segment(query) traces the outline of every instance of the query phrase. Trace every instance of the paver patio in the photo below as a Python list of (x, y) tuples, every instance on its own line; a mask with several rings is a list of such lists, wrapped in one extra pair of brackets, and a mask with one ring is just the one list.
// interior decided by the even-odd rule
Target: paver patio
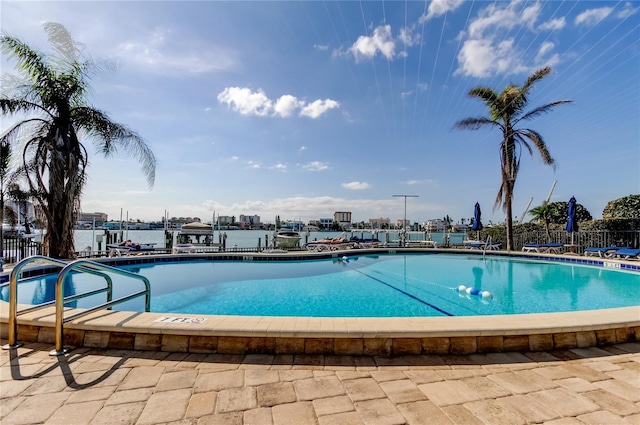
[(640, 343), (630, 343), (598, 348), (524, 353), (475, 354), (466, 356), (436, 356), (372, 357), (289, 355), (231, 355), (88, 349), (77, 349), (57, 358), (47, 354), (53, 348), (46, 344), (32, 343), (18, 349), (0, 352), (0, 421), (3, 425), (20, 424), (65, 424), (196, 425), (215, 424), (262, 425), (349, 424), (492, 424), (640, 424)]

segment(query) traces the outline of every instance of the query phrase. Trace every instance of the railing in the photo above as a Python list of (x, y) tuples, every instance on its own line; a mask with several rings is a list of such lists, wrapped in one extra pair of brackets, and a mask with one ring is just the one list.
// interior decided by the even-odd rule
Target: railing
[[(615, 231), (603, 230), (597, 231), (582, 231), (574, 232), (573, 239), (573, 244), (581, 249), (589, 247), (597, 247), (616, 246), (636, 248), (640, 248), (640, 230)], [(571, 233), (563, 230), (555, 230), (549, 232), (549, 238), (545, 231), (538, 231), (514, 234), (514, 250), (520, 250), (524, 244), (531, 243), (546, 243), (550, 241), (560, 243), (567, 244), (571, 244)], [(503, 246), (505, 246), (506, 241), (503, 241)]]
[(30, 238), (8, 238), (5, 233), (3, 240), (3, 256), (4, 263), (16, 263), (32, 255), (44, 255), (44, 248), (42, 244)]
[[(9, 285), (9, 304), (8, 343), (2, 349), (14, 349), (23, 345), (17, 341), (17, 316), (23, 314), (47, 307), (55, 304), (55, 350), (50, 351), (50, 355), (60, 355), (69, 351), (64, 348), (64, 334), (63, 327), (64, 323), (102, 309), (108, 309), (112, 306), (145, 294), (145, 311), (150, 311), (150, 283), (147, 278), (124, 270), (87, 260), (76, 260), (68, 263), (64, 261), (42, 256), (33, 256), (20, 261), (11, 271), (9, 282), (0, 286)], [(38, 261), (57, 266), (62, 268), (56, 281), (55, 300), (17, 311), (17, 294), (18, 278), (21, 274), (24, 267), (34, 261)], [(106, 287), (71, 296), (65, 298), (63, 282), (67, 275), (73, 271), (93, 274), (105, 278), (107, 285)], [(145, 285), (145, 289), (115, 300), (112, 299), (113, 289), (113, 281), (108, 273), (111, 273), (142, 280)], [(89, 309), (84, 310), (65, 318), (64, 313), (64, 305), (69, 302), (97, 294), (107, 292), (107, 302)]]
[(483, 248), (483, 259), (485, 259), (487, 248), (490, 246), (491, 242), (491, 235), (488, 235)]

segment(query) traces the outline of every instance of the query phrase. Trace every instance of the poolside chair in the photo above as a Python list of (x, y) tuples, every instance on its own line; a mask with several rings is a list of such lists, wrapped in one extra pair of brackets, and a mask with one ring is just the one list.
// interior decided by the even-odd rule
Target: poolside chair
[(502, 243), (490, 243), (474, 241), (465, 241), (463, 245), (464, 245), (464, 247), (469, 249), (488, 250), (500, 250), (501, 244)]
[(619, 258), (627, 260), (632, 259), (640, 259), (640, 249), (628, 248), (624, 247), (622, 248), (618, 248), (616, 251), (612, 252), (611, 257), (615, 258)]
[(547, 243), (543, 244), (525, 244), (522, 249), (522, 251), (527, 252), (547, 253), (551, 253), (560, 254), (560, 252), (564, 246), (564, 244), (558, 243)]
[(621, 248), (620, 247), (614, 246), (609, 246), (607, 247), (589, 247), (585, 249), (584, 254), (586, 256), (592, 256), (607, 257), (611, 256), (612, 253), (617, 250)]

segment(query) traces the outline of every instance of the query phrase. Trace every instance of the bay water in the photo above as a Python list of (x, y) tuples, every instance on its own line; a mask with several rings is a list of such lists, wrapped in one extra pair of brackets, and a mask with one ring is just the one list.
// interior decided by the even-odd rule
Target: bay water
[[(227, 230), (221, 232), (227, 236), (226, 243), (227, 249), (235, 246), (239, 248), (250, 248), (260, 246), (264, 247), (267, 239), (271, 245), (273, 237), (273, 232), (264, 230)], [(326, 238), (346, 237), (348, 239), (354, 236), (363, 239), (376, 237), (382, 242), (397, 243), (399, 236), (399, 230), (382, 231), (374, 235), (371, 231), (359, 231), (355, 230), (350, 232), (302, 232), (301, 246), (310, 241)], [(158, 248), (166, 248), (165, 235), (164, 230), (124, 230), (120, 231), (110, 231), (111, 234), (122, 232), (122, 240), (129, 240), (142, 244), (154, 244)], [(103, 239), (101, 247), (105, 251), (106, 231), (101, 229), (94, 230), (75, 230), (75, 250), (79, 251), (89, 246), (93, 252), (98, 250), (97, 236), (101, 235)], [(409, 239), (413, 241), (432, 240), (441, 245), (445, 237), (449, 238), (450, 244), (461, 244), (465, 237), (465, 233), (441, 233), (409, 232)], [(177, 229), (171, 233), (174, 243), (178, 232)], [(213, 239), (217, 242), (219, 233), (216, 229)]]

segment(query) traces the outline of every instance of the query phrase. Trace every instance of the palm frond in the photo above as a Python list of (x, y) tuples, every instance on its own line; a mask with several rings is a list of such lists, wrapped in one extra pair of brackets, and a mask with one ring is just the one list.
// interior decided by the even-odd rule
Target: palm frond
[(468, 96), (480, 98), (486, 102), (493, 103), (498, 99), (498, 95), (495, 91), (490, 88), (486, 87), (476, 87), (468, 92)]
[(70, 63), (77, 62), (85, 45), (74, 40), (68, 30), (61, 24), (54, 22), (45, 22), (43, 26), (48, 36), (48, 40), (54, 50), (60, 54), (66, 61), (66, 63)]
[(545, 143), (541, 135), (535, 131), (530, 129), (523, 129), (518, 132), (530, 140), (531, 140), (539, 153), (544, 163), (548, 165), (553, 165), (555, 170), (555, 160), (551, 156)]
[(472, 117), (468, 118), (458, 121), (453, 127), (457, 129), (472, 130), (476, 130), (483, 127), (488, 126), (496, 126), (502, 128), (502, 126), (500, 123), (484, 117)]
[(0, 143), (7, 143), (12, 145), (22, 140), (25, 136), (30, 137), (35, 133), (40, 132), (43, 127), (47, 127), (51, 124), (49, 121), (39, 118), (31, 118), (33, 119), (24, 120), (15, 124), (0, 136)]
[(522, 86), (521, 90), (525, 95), (529, 92), (534, 83), (542, 79), (551, 74), (552, 71), (551, 67), (547, 66), (537, 70), (527, 78), (526, 82)]
[(8, 98), (0, 98), (0, 110), (3, 114), (24, 113), (32, 112), (34, 111), (47, 113), (49, 112), (39, 104), (22, 99)]
[(100, 111), (89, 107), (74, 108), (72, 115), (74, 124), (85, 131), (94, 141), (105, 156), (107, 156), (121, 148), (133, 155), (141, 162), (143, 172), (146, 176), (149, 187), (153, 187), (155, 177), (156, 159), (151, 149), (148, 145), (137, 133), (125, 126), (111, 121), (107, 115)]
[(514, 134), (514, 138), (518, 141), (520, 145), (525, 147), (531, 156), (533, 156), (533, 151), (530, 144), (529, 144), (523, 136), (520, 131), (516, 131)]
[(532, 110), (528, 112), (514, 122), (515, 125), (518, 121), (527, 120), (534, 118), (538, 116), (549, 112), (555, 107), (559, 105), (573, 103), (573, 100), (559, 100), (561, 101), (556, 101), (543, 105)]
[(29, 76), (29, 78), (35, 81), (50, 80), (53, 78), (54, 74), (47, 64), (45, 56), (37, 52), (27, 45), (18, 39), (5, 34), (0, 39), (0, 44), (2, 51), (10, 58), (16, 58), (20, 69)]

